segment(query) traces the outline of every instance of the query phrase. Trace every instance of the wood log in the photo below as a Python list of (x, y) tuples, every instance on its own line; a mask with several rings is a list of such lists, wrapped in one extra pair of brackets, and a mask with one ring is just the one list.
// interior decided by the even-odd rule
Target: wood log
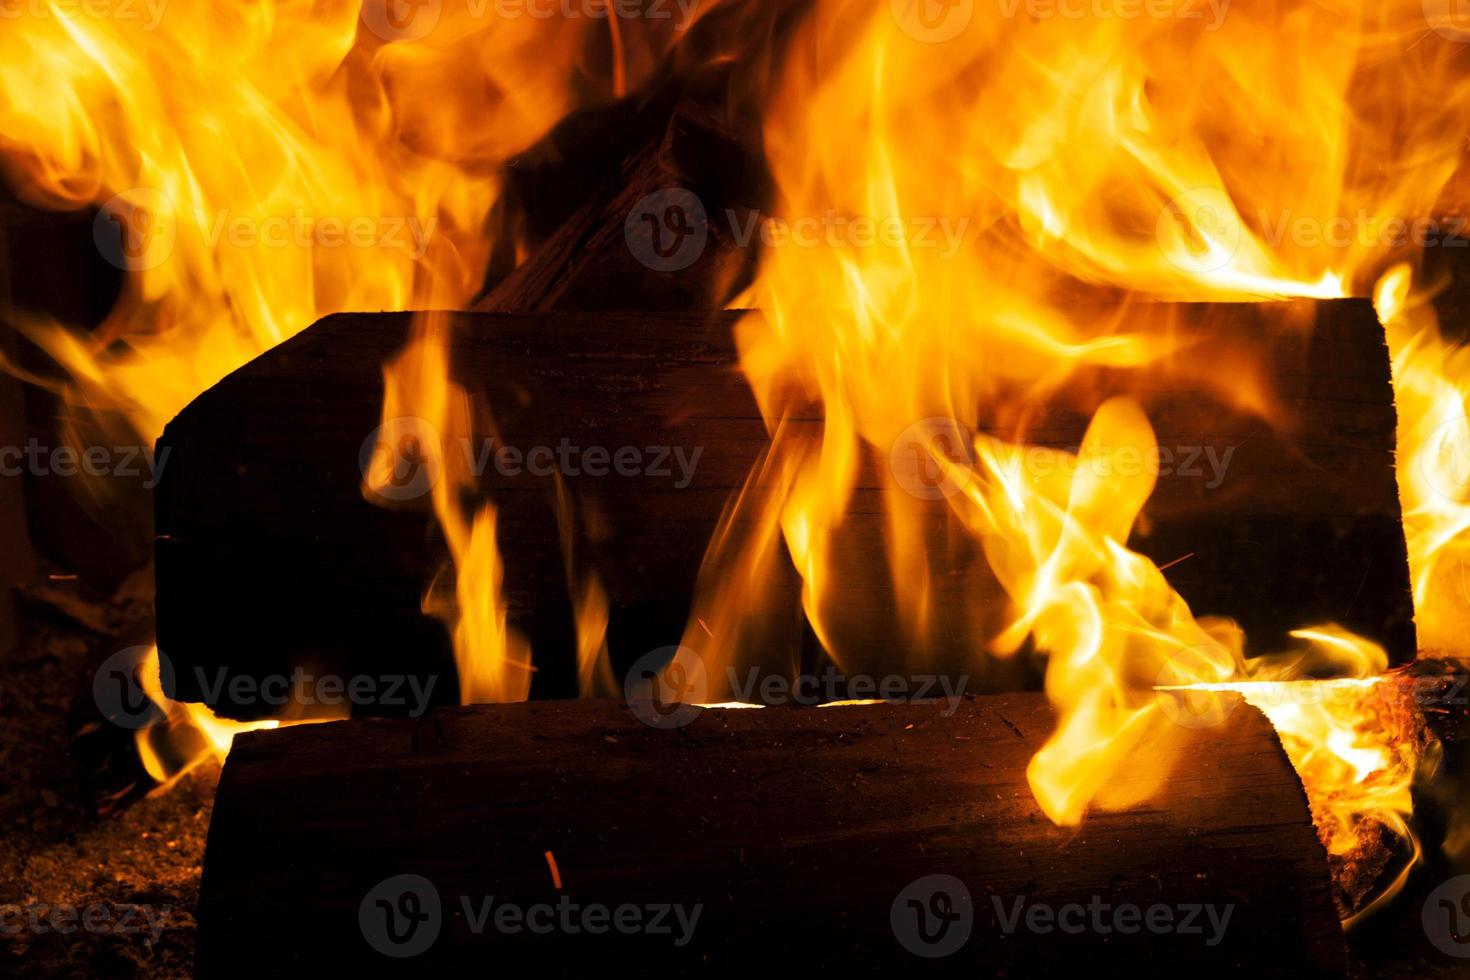
[[(361, 460), (380, 421), (381, 364), (407, 340), (409, 313), (330, 317), (230, 376), (191, 405), (165, 430), (158, 453), (170, 453), (156, 495), (159, 638), (183, 700), (207, 700), (231, 716), (259, 716), (265, 708), (232, 702), (228, 690), (206, 697), (221, 671), (259, 679), (301, 666), (344, 676), (412, 672), (441, 676), (437, 691), (454, 699), (450, 649), (444, 627), (420, 613), (422, 595), (447, 554), (425, 496), (378, 507), (363, 497)], [(1207, 447), (1232, 460), (1218, 486), (1206, 487), (1208, 469), (1162, 475), (1131, 545), (1170, 567), (1165, 574), (1197, 612), (1240, 619), (1258, 652), (1282, 648), (1288, 629), (1335, 620), (1384, 644), (1399, 663), (1414, 656), (1411, 596), (1392, 463), (1394, 412), (1382, 332), (1366, 302), (1336, 301), (1283, 305), (1145, 306), (1130, 316), (1170, 316), (1203, 339), (1145, 372), (1092, 371), (1033, 417), (1027, 440), (1074, 448), (1101, 400), (1123, 390), (1141, 398), (1163, 446)], [(476, 396), (481, 417), (493, 417), (497, 447), (637, 448), (649, 470), (661, 446), (663, 475), (560, 473), (576, 504), (576, 572), (596, 574), (612, 602), (608, 641), (617, 668), (682, 636), (707, 545), (723, 510), (768, 444), (767, 429), (738, 370), (728, 314), (456, 315), (453, 326), (451, 373)], [(479, 484), (496, 504), (510, 615), (539, 651), (536, 697), (575, 694), (575, 666), (543, 652), (576, 649), (553, 479), (486, 465)], [(891, 450), (876, 446), (864, 464), (846, 521), (833, 542), (833, 566), (846, 574), (837, 640), (843, 651), (883, 673), (896, 667), (892, 651), (913, 647), (901, 629), (882, 547)], [(921, 653), (933, 669), (959, 665), (984, 689), (1015, 689), (1017, 664), (977, 665), (978, 640), (1010, 617), (1008, 604), (973, 538), (953, 532), (948, 500), (917, 500), (940, 574), (932, 584), (936, 626)], [(1190, 373), (1226, 361), (1276, 395), (1272, 419), (1225, 404)], [(798, 583), (788, 569), (760, 614), (795, 651), (801, 645)], [(817, 437), (822, 421), (817, 411), (789, 422), (794, 433)], [(698, 463), (683, 475), (670, 448)], [(1009, 420), (998, 419), (992, 434), (1012, 436)]]
[[(766, 101), (778, 88), (785, 46), (809, 11), (811, 0), (794, 0), (786, 4), (730, 6), (704, 11), (645, 85), (624, 99), (571, 113), (541, 140), (502, 167), (504, 188), (491, 219), (488, 236), (496, 245), (474, 310), (498, 312), (621, 310), (713, 311), (725, 308), (754, 275), (760, 236), (747, 239), (741, 234), (772, 201), (775, 189), (764, 159), (762, 129)], [(698, 238), (676, 263), (652, 263), (649, 217), (660, 224), (667, 208), (691, 200), (698, 206), (678, 213)], [(761, 38), (759, 53), (751, 51), (752, 38)]]
[[(418, 720), (361, 720), (241, 735), (224, 767), (211, 824), (201, 889), (197, 975), (298, 976), (328, 965), (335, 972), (401, 967), (425, 974), (471, 967), (529, 975), (586, 976), (609, 967), (636, 976), (731, 976), (773, 967), (884, 975), (915, 968), (953, 976), (1032, 976), (1071, 967), (1094, 975), (1330, 975), (1343, 970), (1343, 940), (1331, 899), (1325, 853), (1313, 830), (1303, 790), (1265, 717), (1240, 704), (1217, 729), (1176, 727), (1138, 756), (1123, 782), (1145, 778), (1153, 766), (1181, 763), (1151, 802), (1120, 813), (1090, 813), (1080, 828), (1056, 827), (1040, 812), (1026, 783), (1025, 767), (1053, 724), (1043, 696), (1021, 694), (946, 702), (759, 710), (708, 709), (677, 730), (650, 727), (617, 701), (551, 702), (441, 710)], [(485, 897), (502, 906), (699, 906), (699, 917), (686, 944), (645, 932), (500, 931), (494, 918), (476, 935)], [(1113, 930), (1113, 908), (1230, 907), (1228, 926), (1194, 935), (1162, 929)], [(400, 875), (410, 875), (430, 919), (403, 945), (388, 939), (385, 907), (404, 910)], [(937, 912), (934, 875), (946, 875), (958, 921), (932, 945), (921, 940), (915, 903)], [(1062, 906), (1104, 904), (1103, 931)], [(1049, 927), (1035, 907), (1051, 909), (1069, 924)]]
[[(743, 242), (736, 235), (768, 202), (773, 192), (761, 152), (758, 119), (740, 116), (722, 95), (730, 72), (721, 69), (662, 85), (650, 95), (571, 115), (544, 140), (505, 167), (507, 190), (492, 216), (492, 238), (497, 244), (482, 295), (471, 308), (489, 312), (625, 310), (712, 311), (724, 308), (752, 279), (758, 256), (759, 237)], [(673, 207), (692, 236), (680, 252), (660, 261), (653, 238)]]

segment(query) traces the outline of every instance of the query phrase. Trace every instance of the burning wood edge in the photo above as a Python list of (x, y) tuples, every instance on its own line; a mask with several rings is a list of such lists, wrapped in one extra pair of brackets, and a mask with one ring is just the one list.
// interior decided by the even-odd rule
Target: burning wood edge
[[(424, 491), (387, 501), (364, 499), (362, 461), (405, 435), (382, 426), (382, 364), (406, 343), (412, 313), (330, 317), (223, 380), (172, 421), (159, 444), (172, 460), (156, 492), (159, 641), (173, 665), (180, 699), (206, 702), (232, 718), (268, 715), (261, 704), (235, 701), (225, 680), (290, 675), (296, 667), (345, 676), (420, 671), (453, 701), (452, 656), (444, 627), (423, 614), (424, 591), (446, 559)], [(541, 447), (662, 448), (667, 479), (562, 474), (558, 482), (488, 464), (477, 487), (495, 503), (509, 619), (532, 643), (538, 698), (576, 692), (576, 665), (544, 652), (579, 649), (568, 579), (593, 574), (611, 601), (606, 637), (615, 667), (681, 639), (706, 551), (722, 514), (770, 443), (766, 424), (743, 377), (731, 333), (742, 313), (718, 314), (456, 314), (451, 325), (451, 372), (494, 421), (495, 446), (523, 453)], [(1228, 407), (1164, 368), (1124, 383), (1103, 371), (1078, 387), (1103, 395), (1120, 385), (1144, 403), (1162, 440), (1217, 441), (1234, 453), (1230, 484), (1208, 492), (1185, 476), (1161, 480), (1145, 512), (1150, 530), (1132, 545), (1169, 570), (1169, 580), (1197, 613), (1236, 616), (1263, 651), (1277, 648), (1290, 628), (1332, 620), (1384, 644), (1395, 663), (1411, 660), (1415, 649), (1409, 576), (1392, 462), (1395, 417), (1383, 331), (1366, 301), (1277, 304), (1140, 304), (1127, 310), (1131, 322), (1179, 317), (1213, 338), (1193, 359), (1224, 352), (1247, 358), (1296, 423), (1288, 433)], [(865, 573), (851, 596), (853, 644), (882, 655), (912, 639), (894, 634), (894, 588), (881, 547), (898, 448), (870, 446), (830, 562)], [(934, 609), (948, 609), (928, 638), (926, 653), (976, 672), (977, 638), (998, 631), (1008, 604), (976, 541), (953, 542), (950, 504), (928, 499), (919, 507), (925, 534), (956, 572), (935, 578)], [(1067, 447), (1080, 440), (1096, 405), (1059, 404), (1031, 427), (1035, 443)], [(800, 584), (786, 562), (778, 600), (758, 612), (786, 631), (800, 616)], [(573, 569), (565, 568), (559, 487), (577, 504)], [(441, 465), (492, 459), (482, 445), (449, 441)], [(815, 440), (823, 424), (815, 412), (787, 426)], [(1020, 686), (997, 666), (991, 689)], [(683, 452), (688, 471), (677, 469), (671, 448)]]
[[(868, 971), (911, 967), (956, 943), (951, 954), (927, 961), (940, 972), (965, 976), (1069, 964), (1149, 976), (1187, 968), (1251, 969), (1268, 975), (1333, 974), (1344, 969), (1345, 952), (1323, 848), (1313, 829), (1305, 793), (1269, 722), (1258, 710), (1239, 703), (1213, 728), (1179, 726), (1139, 755), (1125, 782), (1173, 764), (1172, 775), (1148, 804), (1118, 813), (1092, 813), (1081, 828), (1057, 828), (1043, 816), (1028, 788), (1025, 769), (1055, 721), (1043, 696), (1017, 693), (958, 702), (752, 711), (689, 708), (680, 727), (654, 727), (621, 702), (587, 700), (444, 709), (415, 720), (358, 720), (242, 735), (219, 782), (199, 905), (198, 975), (301, 975), (305, 969), (381, 966), (410, 953), (413, 971), (478, 967), (585, 976), (624, 954), (623, 973), (724, 975), (773, 963)], [(691, 930), (581, 929), (586, 909), (629, 907), (699, 910)], [(549, 933), (526, 927), (551, 915)]]

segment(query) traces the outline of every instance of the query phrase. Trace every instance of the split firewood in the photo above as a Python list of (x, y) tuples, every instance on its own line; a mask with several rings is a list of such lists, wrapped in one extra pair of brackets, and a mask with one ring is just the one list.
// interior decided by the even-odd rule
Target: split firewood
[[(440, 676), (439, 693), (454, 698), (449, 640), (441, 623), (422, 614), (422, 595), (447, 555), (426, 496), (370, 503), (363, 495), (362, 455), (374, 451), (383, 393), (380, 365), (409, 337), (409, 313), (330, 317), (243, 368), (200, 397), (167, 428), (159, 447), (172, 455), (157, 491), (159, 636), (185, 700), (202, 700), (220, 672), (259, 678), (306, 666), (343, 675), (415, 672)], [(616, 666), (681, 638), (707, 545), (723, 511), (769, 443), (766, 426), (738, 367), (730, 330), (740, 315), (604, 314), (455, 316), (450, 370), (494, 422), (493, 443), (446, 448), (480, 464), (479, 488), (495, 501), (509, 615), (541, 652), (533, 694), (559, 697), (575, 693), (575, 667), (548, 654), (576, 649), (558, 516), (558, 481), (569, 491), (579, 517), (575, 553), (606, 590), (611, 606), (608, 641)], [(1278, 417), (1268, 421), (1180, 380), (1167, 362), (1141, 376), (1097, 371), (1072, 388), (1079, 394), (1037, 412), (1028, 442), (1075, 448), (1100, 400), (1126, 389), (1143, 403), (1163, 447), (1181, 447), (1171, 473), (1161, 476), (1131, 546), (1153, 558), (1196, 613), (1236, 617), (1260, 652), (1283, 649), (1290, 629), (1332, 620), (1383, 644), (1400, 664), (1415, 657), (1411, 596), (1393, 467), (1394, 413), (1387, 355), (1372, 307), (1355, 300), (1278, 307), (1243, 304), (1151, 308), (1159, 315), (1185, 316), (1213, 341), (1186, 353), (1191, 365), (1228, 353), (1276, 394)], [(894, 479), (893, 447), (873, 447), (860, 474), (846, 522), (833, 542), (832, 567), (868, 573), (848, 600), (860, 613), (845, 644), (883, 654), (904, 648), (883, 550), (884, 490)], [(955, 572), (933, 582), (933, 602), (948, 612), (925, 654), (976, 673), (976, 632), (996, 628), (1011, 614), (975, 540), (953, 533), (948, 500), (915, 501)], [(799, 624), (799, 583), (789, 571), (763, 616)], [(578, 455), (553, 462), (556, 478), (537, 473), (526, 455), (539, 447)], [(817, 413), (788, 423), (794, 437), (819, 438), (821, 419)], [(230, 715), (259, 715), (262, 709), (229, 704), (227, 684), (210, 699)], [(637, 453), (637, 475), (623, 475), (612, 462), (624, 448)], [(589, 466), (581, 454), (595, 447), (609, 458)], [(1230, 462), (1222, 474), (1204, 465), (1209, 456)]]
[[(953, 976), (1029, 974), (1084, 960), (1103, 975), (1158, 976), (1228, 969), (1269, 976), (1332, 974), (1344, 966), (1343, 937), (1332, 906), (1325, 852), (1313, 832), (1303, 791), (1266, 719), (1242, 705), (1215, 729), (1177, 727), (1139, 754), (1124, 781), (1148, 779), (1154, 766), (1180, 763), (1152, 801), (1124, 812), (1091, 814), (1080, 828), (1056, 827), (1040, 812), (1026, 783), (1026, 765), (1054, 723), (1041, 695), (1009, 695), (940, 703), (756, 710), (707, 709), (678, 728), (651, 728), (621, 703), (591, 700), (446, 709), (417, 720), (360, 720), (240, 736), (219, 783), (199, 903), (199, 975), (298, 975), (318, 967), (361, 971), (409, 954), (416, 972), (480, 968), (580, 976), (616, 963), (635, 976), (728, 975), (789, 962), (817, 963), (836, 973), (888, 974), (918, 967)], [(688, 928), (665, 931), (579, 928), (586, 909), (680, 907)], [(524, 927), (542, 905), (567, 909), (574, 927), (540, 932)], [(506, 906), (531, 917), (512, 927)]]

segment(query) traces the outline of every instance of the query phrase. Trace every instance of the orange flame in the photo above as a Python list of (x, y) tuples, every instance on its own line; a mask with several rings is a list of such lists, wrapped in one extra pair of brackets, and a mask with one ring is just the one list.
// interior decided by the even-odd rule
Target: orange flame
[[(496, 541), (495, 507), (487, 502), (469, 514), (462, 498), (473, 493), (476, 483), (460, 447), (473, 436), (471, 401), (466, 390), (451, 380), (448, 347), (450, 327), (447, 317), (437, 312), (416, 316), (411, 343), (384, 367), (383, 432), (394, 432), (389, 453), (375, 454), (364, 478), (364, 494), (370, 501), (391, 503), (395, 469), (407, 461), (414, 468), (412, 475), (425, 481), (435, 516), (447, 542), (450, 559), (424, 595), (424, 611), (443, 619), (451, 629), (462, 703), (518, 701), (528, 696), (532, 671), (530, 646), (509, 625), (502, 594), (503, 565)], [(406, 450), (396, 437), (409, 437), (414, 443)]]
[[(825, 651), (840, 662), (862, 645), (843, 635), (858, 571), (837, 560), (867, 459), (913, 454), (923, 487), (885, 473), (885, 547), (915, 650), (951, 611), (938, 608), (933, 583), (953, 573), (954, 543), (924, 537), (924, 508), (945, 499), (1014, 604), (1009, 622), (966, 624), (975, 648), (1008, 656), (1028, 641), (1048, 656), (1046, 690), (1060, 711), (1059, 728), (1030, 766), (1032, 790), (1054, 821), (1076, 824), (1090, 806), (1127, 807), (1147, 788), (1111, 779), (1134, 745), (1173, 720), (1153, 686), (1189, 687), (1197, 699), (1248, 681), (1382, 670), (1366, 643), (1327, 625), (1298, 633), (1308, 653), (1245, 662), (1240, 631), (1228, 622), (1196, 619), (1153, 564), (1125, 547), (1153, 480), (1118, 476), (1118, 467), (1052, 466), (1045, 478), (1012, 465), (1025, 445), (1030, 412), (1098, 366), (1137, 378), (1174, 352), (1179, 324), (1159, 315), (1097, 318), (1076, 301), (1076, 281), (1125, 294), (1196, 299), (1341, 296), (1371, 280), (1374, 267), (1397, 251), (1393, 219), (1426, 214), (1458, 162), (1470, 83), (1457, 68), (1460, 44), (1432, 31), (1417, 0), (1332, 10), (1307, 2), (1229, 9), (1214, 25), (1173, 18), (1002, 16), (949, 4), (934, 21), (935, 6), (896, 4), (893, 11), (836, 0), (819, 5), (795, 41), (764, 132), (786, 217), (825, 222), (822, 240), (768, 247), (756, 285), (736, 304), (764, 310), (741, 323), (741, 360), (774, 436), (766, 467), (777, 501), (747, 500), (748, 540), (711, 549), (714, 589), (697, 612), (724, 637), (749, 590), (727, 584), (729, 563), (745, 574), (770, 561), (765, 522), (777, 524), (803, 588), (802, 605)], [(1272, 713), (1314, 799), (1332, 799), (1323, 836), (1339, 851), (1361, 818), (1377, 817), (1402, 829), (1409, 766), (1373, 739), (1372, 713), (1347, 708), (1335, 715), (1277, 710)], [(1085, 440), (1089, 460), (1154, 447), (1144, 412), (1125, 399), (1101, 405)], [(793, 423), (818, 408), (824, 421), (817, 435), (795, 437)], [(1206, 385), (1231, 385), (1228, 364)], [(1270, 411), (1269, 399), (1246, 395), (1253, 410)]]
[(163, 691), (160, 675), (158, 649), (153, 647), (137, 668), (137, 679), (143, 692), (165, 715), (164, 721), (138, 731), (134, 740), (146, 772), (160, 785), (154, 792), (164, 791), (180, 778), (203, 762), (211, 758), (222, 763), (231, 748), (235, 735), (244, 732), (278, 728), (282, 722), (271, 720), (244, 723), (217, 718), (207, 707), (197, 704), (172, 701)]
[[(1045, 16), (1022, 5), (943, 5), (824, 0), (798, 29), (766, 127), (766, 145), (787, 214), (828, 223), (819, 241), (768, 248), (740, 333), (742, 364), (770, 425), (772, 445), (711, 543), (706, 588), (689, 626), (730, 660), (756, 644), (741, 632), (773, 592), (784, 542), (814, 634), (833, 658), (848, 657), (854, 569), (837, 559), (862, 472), (903, 445), (918, 486), (897, 471), (881, 478), (882, 534), (903, 624), (918, 650), (942, 623), (966, 635), (975, 654), (1013, 655), (1028, 641), (1049, 657), (1046, 683), (1061, 723), (1030, 769), (1033, 791), (1054, 821), (1076, 824), (1090, 806), (1129, 806), (1108, 775), (1169, 717), (1176, 687), (1219, 707), (1212, 691), (1290, 679), (1324, 663), (1360, 679), (1383, 667), (1369, 646), (1326, 625), (1299, 633), (1308, 653), (1246, 664), (1233, 624), (1195, 618), (1152, 563), (1125, 547), (1153, 481), (1109, 467), (1059, 466), (1046, 478), (1014, 469), (1034, 408), (1095, 367), (1137, 377), (1176, 350), (1178, 323), (1124, 312), (1099, 320), (1071, 299), (1076, 286), (1166, 298), (1330, 297), (1362, 289), (1396, 252), (1388, 223), (1427, 213), (1456, 165), (1470, 114), (1470, 87), (1454, 25), (1426, 19), (1420, 0), (1348, 5), (1292, 0), (1185, 17)], [(68, 403), (123, 417), (144, 439), (221, 376), (331, 311), (461, 306), (476, 287), (490, 247), (481, 231), (499, 192), (495, 167), (582, 102), (626, 91), (651, 71), (670, 38), (582, 18), (484, 18), (454, 1), (434, 6), (433, 24), (383, 2), (213, 4), (172, 0), (157, 23), (71, 16), (55, 3), (0, 32), (0, 163), (25, 200), (49, 208), (101, 207), (99, 242), (131, 274), (125, 298), (93, 336), (31, 318), (21, 326), (69, 372)], [(464, 700), (517, 700), (529, 691), (531, 654), (508, 626), (493, 505), (466, 506), (473, 483), (445, 447), (472, 432), (469, 398), (450, 378), (447, 325), (428, 315), (385, 375), (384, 427), (409, 425), (434, 479), (431, 502), (451, 555), (424, 604), (451, 622)], [(1394, 346), (1404, 495), (1421, 629), (1433, 644), (1464, 635), (1462, 568), (1467, 499), (1457, 482), (1466, 444), (1464, 363), (1425, 322), (1426, 308), (1397, 269), (1380, 283), (1378, 305)], [(1322, 713), (1268, 709), (1325, 820), (1334, 852), (1364, 816), (1406, 813), (1402, 764), (1360, 709)], [(1013, 604), (1003, 623), (940, 608), (932, 586), (965, 548), (981, 552)], [(1144, 411), (1123, 398), (1098, 407), (1081, 456), (1100, 461), (1154, 444)], [(576, 581), (581, 688), (605, 685), (606, 598), (594, 581)], [(387, 499), (396, 461), (386, 458), (363, 482), (369, 499)], [(935, 544), (921, 518), (934, 506), (952, 512), (953, 539)], [(328, 225), (368, 218), (357, 244), (327, 244)], [(181, 708), (214, 751), (231, 734)], [(1202, 382), (1226, 392), (1240, 381), (1224, 369)], [(816, 408), (824, 421), (814, 437), (798, 424)], [(1264, 393), (1239, 394), (1264, 412)]]

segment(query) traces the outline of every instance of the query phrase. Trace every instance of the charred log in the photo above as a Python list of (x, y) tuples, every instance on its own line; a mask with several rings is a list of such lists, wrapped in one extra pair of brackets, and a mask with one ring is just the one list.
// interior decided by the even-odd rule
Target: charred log
[[(1151, 802), (1117, 814), (1091, 813), (1080, 828), (1056, 827), (1040, 812), (1026, 783), (1025, 766), (1053, 725), (1040, 695), (1012, 695), (941, 704), (872, 705), (803, 710), (706, 710), (679, 729), (650, 728), (616, 701), (560, 702), (443, 710), (418, 720), (356, 721), (247, 735), (238, 740), (221, 778), (205, 860), (200, 909), (199, 975), (299, 975), (311, 969), (368, 970), (411, 952), (413, 970), (481, 968), (580, 977), (615, 960), (631, 975), (732, 975), (777, 964), (880, 976), (919, 966), (948, 976), (1031, 975), (1084, 962), (1099, 975), (1153, 976), (1194, 974), (1326, 975), (1343, 969), (1343, 940), (1331, 903), (1325, 854), (1314, 833), (1302, 789), (1266, 719), (1242, 704), (1216, 729), (1177, 727), (1138, 757), (1125, 783), (1173, 760), (1180, 765)], [(674, 905), (701, 911), (685, 937), (608, 928), (602, 932), (497, 928), (499, 908)], [(1099, 928), (1063, 929), (1033, 910), (1091, 906), (1231, 909), (1227, 926), (1194, 930), (1113, 929), (1109, 910)], [(396, 909), (413, 889), (424, 935), (389, 934), (384, 909)], [(931, 919), (927, 935), (907, 899), (953, 916), (954, 950), (945, 957)], [(936, 887), (947, 889), (949, 905), (934, 905)]]
[[(268, 715), (266, 706), (232, 703), (227, 678), (290, 674), (295, 667), (345, 675), (413, 672), (440, 677), (437, 693), (455, 698), (445, 629), (420, 611), (425, 588), (446, 557), (426, 496), (370, 503), (363, 495), (361, 461), (374, 450), (383, 392), (379, 365), (407, 340), (409, 314), (331, 317), (241, 369), (198, 399), (167, 428), (159, 447), (170, 455), (157, 492), (159, 638), (184, 700), (208, 700), (231, 715)], [(1383, 643), (1398, 663), (1414, 659), (1412, 604), (1393, 468), (1394, 410), (1382, 333), (1366, 302), (1336, 301), (1317, 304), (1142, 307), (1132, 316), (1179, 315), (1210, 340), (1183, 352), (1188, 371), (1228, 355), (1277, 399), (1271, 422), (1181, 378), (1179, 363), (1160, 363), (1145, 374), (1093, 371), (1033, 419), (1027, 442), (1075, 448), (1100, 400), (1124, 390), (1141, 399), (1164, 447), (1183, 447), (1155, 491), (1131, 545), (1155, 559), (1198, 614), (1224, 614), (1242, 621), (1258, 651), (1282, 648), (1288, 629), (1333, 620)], [(555, 487), (563, 483), (574, 501), (577, 572), (595, 574), (611, 598), (610, 647), (617, 666), (680, 639), (705, 550), (723, 510), (769, 442), (765, 425), (738, 368), (730, 330), (738, 315), (466, 315), (455, 318), (451, 370), (493, 421), (494, 442), (446, 449), (480, 461), (480, 486), (496, 503), (510, 614), (538, 651), (575, 650)], [(845, 598), (859, 611), (844, 646), (882, 655), (907, 646), (892, 615), (894, 589), (881, 548), (894, 448), (872, 450), (832, 554), (834, 567), (863, 572), (864, 586)], [(949, 532), (951, 504), (943, 497), (917, 502), (954, 575), (934, 582), (936, 608), (953, 611), (932, 636), (931, 664), (959, 663), (973, 676), (976, 632), (1002, 623), (1009, 610), (976, 542)], [(535, 474), (528, 450), (601, 448), (600, 466), (555, 464), (555, 477)], [(575, 692), (575, 666), (542, 657), (533, 694), (564, 697)], [(795, 576), (775, 591), (788, 599), (760, 612), (775, 621), (800, 621)], [(640, 470), (625, 476), (613, 459), (621, 448), (636, 449)], [(817, 412), (789, 422), (794, 432), (819, 437)], [(1210, 455), (1230, 462), (1223, 474), (1206, 466)], [(1014, 683), (1015, 678), (980, 678), (980, 687)]]

